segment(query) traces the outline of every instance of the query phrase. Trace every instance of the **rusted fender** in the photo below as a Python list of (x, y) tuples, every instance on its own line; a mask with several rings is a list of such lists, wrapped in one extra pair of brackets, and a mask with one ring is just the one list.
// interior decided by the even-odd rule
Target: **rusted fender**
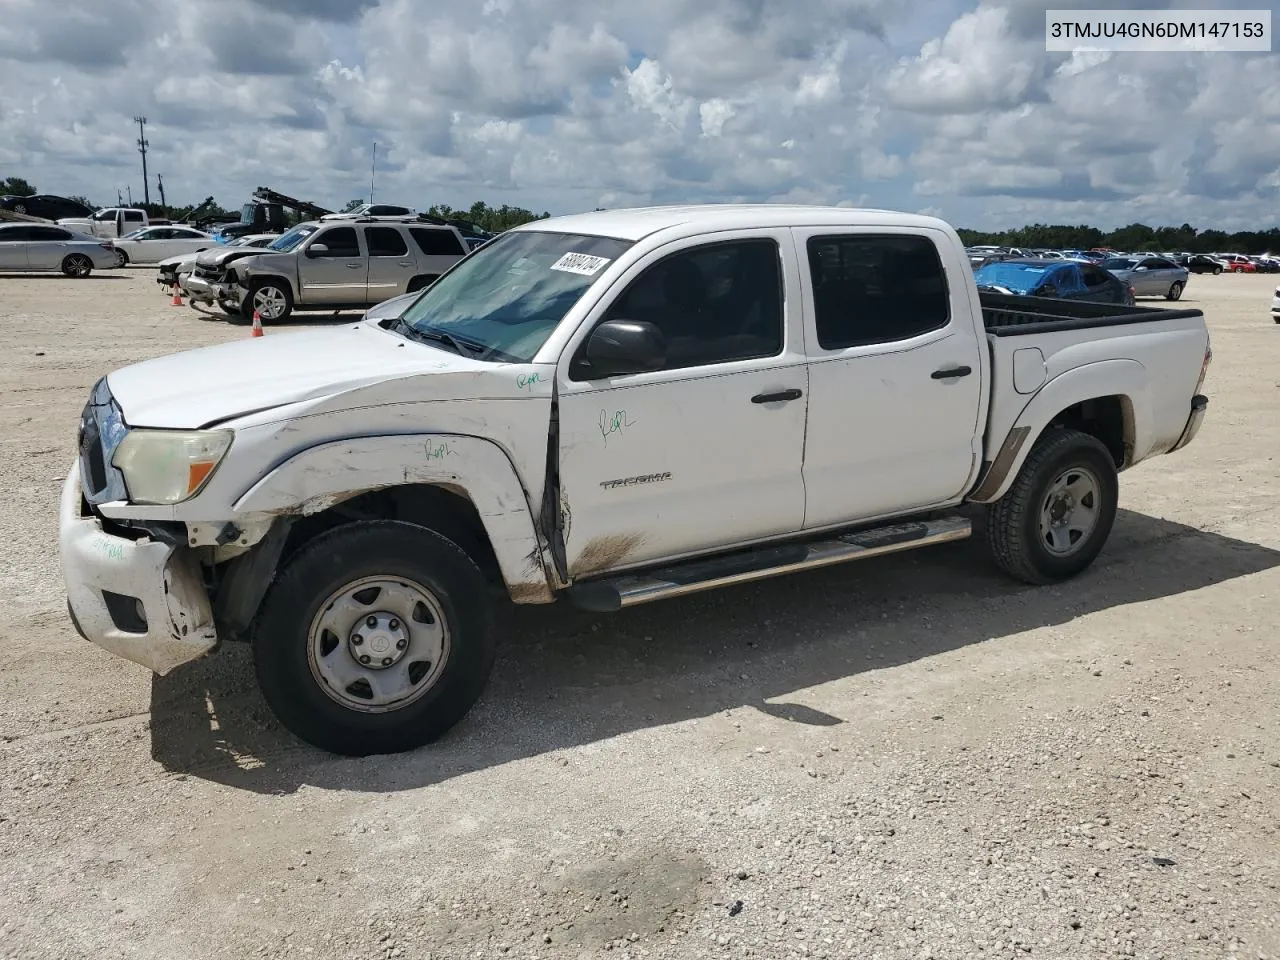
[(510, 595), (516, 603), (540, 603), (554, 600), (528, 500), (511, 460), (499, 446), (482, 438), (447, 434), (418, 434), (358, 438), (326, 443), (302, 451), (280, 464), (235, 502), (233, 520), (295, 514), (314, 514), (367, 491), (412, 484), (434, 484), (449, 487), (467, 495), (476, 507), (491, 542)]

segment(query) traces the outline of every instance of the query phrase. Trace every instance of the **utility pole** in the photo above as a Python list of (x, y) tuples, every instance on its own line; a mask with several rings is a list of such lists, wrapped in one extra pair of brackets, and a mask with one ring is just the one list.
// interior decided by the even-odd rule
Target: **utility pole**
[(371, 172), (371, 185), (369, 202), (371, 206), (374, 201), (374, 187), (376, 179), (376, 141), (373, 142)]
[(133, 205), (131, 191), (131, 185), (126, 185), (126, 189), (128, 200), (128, 204), (131, 208)]
[(147, 149), (149, 144), (145, 137), (145, 126), (147, 122), (146, 118), (142, 116), (136, 116), (134, 119), (139, 127), (139, 137), (137, 142), (142, 161), (142, 166), (144, 193), (144, 203), (149, 205), (149, 189), (146, 159)]
[(124, 202), (123, 197), (119, 188), (117, 188), (117, 206), (120, 207), (124, 206)]
[(157, 176), (158, 188), (160, 195), (160, 202), (161, 206), (167, 209), (167, 204), (166, 202), (162, 174), (158, 173)]

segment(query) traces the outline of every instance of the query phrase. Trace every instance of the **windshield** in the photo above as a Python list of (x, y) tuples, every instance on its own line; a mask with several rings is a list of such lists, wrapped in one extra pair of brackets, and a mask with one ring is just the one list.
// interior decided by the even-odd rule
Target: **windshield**
[(595, 236), (517, 230), (494, 239), (428, 288), (419, 299), (409, 306), (401, 320), (420, 334), (444, 333), (491, 357), (524, 363), (532, 358), (564, 316), (608, 266), (632, 245), (629, 241)]
[(282, 252), (289, 252), (299, 246), (304, 240), (318, 229), (318, 225), (309, 223), (299, 225), (286, 232), (269, 244), (267, 249)]
[(1136, 266), (1137, 261), (1129, 258), (1111, 258), (1103, 261), (1100, 265), (1103, 268), (1109, 270), (1129, 270)]

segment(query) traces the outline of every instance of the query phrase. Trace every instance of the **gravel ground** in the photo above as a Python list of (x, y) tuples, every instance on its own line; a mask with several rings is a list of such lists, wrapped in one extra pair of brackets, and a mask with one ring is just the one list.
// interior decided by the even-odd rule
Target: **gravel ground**
[(9, 545), (0, 580), (9, 599), (0, 614), (0, 957), (362, 958), (761, 957), (897, 958), (1020, 957), (1280, 958), (1280, 522), (1275, 509), (1280, 488), (1280, 330), (1267, 314), (1273, 277), (1193, 277), (1187, 299), (1208, 314), (1215, 352), (1207, 424), (1192, 447), (1125, 473), (1114, 537), (1093, 569), (1073, 583), (1038, 590), (1011, 583), (990, 569), (978, 540), (598, 617), (555, 608), (508, 612), (493, 684), (477, 709), (441, 743), (413, 754), (356, 760), (330, 757), (299, 744), (275, 723), (254, 688), (247, 650), (237, 646), (161, 679), (78, 640), (65, 618), (56, 552), (56, 502), (88, 386), (105, 371), (144, 357), (247, 335), (247, 330), (171, 306), (143, 269), (86, 279), (0, 277), (0, 441), (5, 452), (0, 540)]

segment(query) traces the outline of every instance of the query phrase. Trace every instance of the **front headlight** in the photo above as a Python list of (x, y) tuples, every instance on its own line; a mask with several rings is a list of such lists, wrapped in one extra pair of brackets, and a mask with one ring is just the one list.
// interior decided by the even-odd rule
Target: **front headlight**
[(181, 431), (136, 429), (128, 432), (116, 449), (111, 462), (123, 473), (130, 500), (135, 503), (152, 504), (174, 504), (193, 497), (206, 483), (224, 457), (232, 442), (233, 432), (228, 430), (204, 431)]

